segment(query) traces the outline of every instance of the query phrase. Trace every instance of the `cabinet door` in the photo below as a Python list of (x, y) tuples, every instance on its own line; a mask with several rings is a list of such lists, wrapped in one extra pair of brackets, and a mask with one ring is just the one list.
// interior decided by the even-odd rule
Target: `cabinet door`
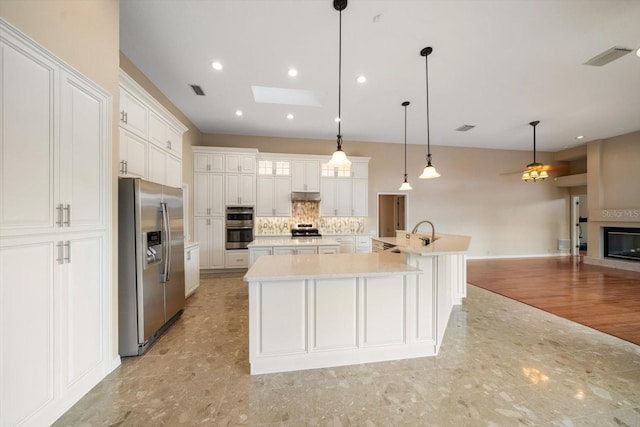
[(273, 185), (274, 190), (273, 203), (273, 208), (276, 216), (282, 216), (287, 217), (291, 215), (291, 177), (279, 176), (274, 178)]
[(120, 135), (120, 158), (121, 162), (121, 176), (147, 178), (147, 157), (148, 143), (135, 135), (121, 128), (119, 133)]
[(54, 353), (56, 336), (54, 326), (56, 313), (54, 299), (58, 293), (57, 284), (59, 267), (56, 261), (56, 242), (21, 239), (17, 241), (0, 241), (0, 341), (0, 388), (0, 395), (3, 399), (2, 423), (10, 426), (19, 425), (40, 408), (52, 403), (54, 398)]
[(269, 247), (265, 247), (267, 248), (253, 248), (249, 249), (249, 266), (253, 265), (258, 258), (262, 256), (268, 255), (272, 255), (273, 251), (273, 248)]
[(271, 176), (258, 176), (257, 181), (257, 203), (256, 216), (263, 217), (268, 217), (275, 216), (275, 205), (274, 182), (274, 178)]
[(334, 236), (333, 238), (340, 243), (339, 253), (355, 253), (356, 245), (355, 236)]
[(147, 180), (157, 183), (162, 184), (166, 183), (166, 158), (167, 154), (160, 148), (153, 144), (149, 144), (148, 149), (148, 164), (149, 168)]
[(273, 254), (276, 255), (291, 255), (296, 254), (296, 248), (290, 247), (274, 247), (273, 250)]
[(93, 228), (105, 225), (104, 213), (107, 200), (106, 190), (107, 172), (105, 165), (107, 142), (108, 116), (106, 98), (85, 83), (68, 73), (63, 72), (61, 78), (60, 151), (60, 196), (59, 201), (64, 207), (64, 222), (72, 228), (89, 227)]
[(194, 216), (207, 216), (212, 215), (209, 199), (209, 173), (200, 173), (196, 172), (194, 175)]
[(339, 247), (331, 246), (322, 246), (318, 247), (318, 253), (321, 254), (335, 254), (339, 253)]
[(352, 216), (352, 180), (349, 178), (339, 178), (335, 179), (336, 189), (336, 200), (337, 216)]
[(230, 154), (226, 154), (226, 172), (245, 173), (256, 173), (256, 157), (252, 155)]
[(154, 144), (161, 148), (169, 149), (168, 145), (167, 132), (167, 124), (158, 115), (153, 112), (150, 112), (149, 117), (149, 141)]
[(318, 252), (318, 248), (315, 246), (311, 246), (309, 247), (298, 247), (296, 253), (299, 254), (306, 254), (308, 255), (313, 254), (317, 254)]
[(304, 191), (316, 192), (320, 191), (320, 165), (319, 161), (306, 161), (305, 164), (305, 170), (306, 186)]
[(352, 195), (353, 193), (352, 202), (353, 211), (352, 214), (354, 216), (360, 216), (364, 217), (368, 216), (368, 179), (352, 179)]
[(191, 295), (199, 285), (199, 246), (195, 246), (189, 249), (185, 249), (185, 298)]
[(53, 229), (57, 218), (55, 206), (56, 195), (54, 172), (57, 166), (54, 145), (54, 82), (56, 75), (52, 64), (42, 61), (34, 61), (25, 51), (14, 49), (11, 45), (2, 43), (0, 67), (2, 72), (1, 84), (2, 118), (2, 137), (0, 141), (0, 230), (17, 229), (22, 233), (31, 230)]
[[(106, 257), (106, 246), (102, 234), (92, 234), (66, 241), (63, 250), (65, 261), (61, 266), (61, 304), (63, 316), (61, 325), (62, 335), (62, 378), (61, 385), (64, 390), (82, 389), (93, 386), (100, 378), (99, 366), (104, 360), (103, 344), (106, 338), (105, 333), (107, 326), (108, 314), (102, 309), (106, 306), (107, 290), (104, 272), (105, 266), (102, 260)], [(87, 384), (84, 388), (81, 383)]]
[(336, 183), (335, 179), (329, 178), (321, 178), (320, 189), (321, 197), (320, 208), (321, 216), (337, 216), (337, 207), (336, 202), (337, 198), (336, 189)]
[(145, 104), (121, 88), (120, 95), (121, 104), (120, 119), (120, 125), (129, 131), (143, 138), (147, 138), (147, 132), (149, 113), (148, 109)]
[(216, 216), (223, 216), (225, 213), (224, 188), (225, 177), (223, 173), (214, 173), (209, 175), (209, 192), (208, 196), (210, 201), (211, 215)]
[(166, 135), (170, 153), (180, 159), (182, 159), (183, 139), (183, 134), (169, 125), (167, 125), (166, 130)]
[(194, 159), (193, 166), (194, 172), (209, 172), (211, 167), (209, 158), (209, 154), (203, 153), (194, 153)]
[(182, 164), (181, 160), (171, 155), (166, 155), (166, 185), (177, 188), (182, 188)]
[(219, 217), (217, 218), (211, 218), (211, 256), (211, 264), (210, 268), (225, 268), (225, 245), (224, 222), (224, 218)]
[(255, 205), (256, 199), (255, 191), (256, 181), (256, 176), (252, 174), (250, 175), (244, 174), (240, 176), (240, 203), (243, 205)]
[(200, 218), (196, 217), (194, 220), (194, 237), (200, 244), (200, 261), (199, 268), (204, 269), (211, 268), (212, 251), (211, 232), (211, 218)]
[(353, 162), (351, 166), (352, 177), (354, 178), (361, 179), (368, 179), (368, 163), (366, 162)]
[(240, 196), (239, 192), (240, 182), (240, 174), (226, 174), (225, 179), (225, 203), (228, 205), (236, 205), (240, 204)]

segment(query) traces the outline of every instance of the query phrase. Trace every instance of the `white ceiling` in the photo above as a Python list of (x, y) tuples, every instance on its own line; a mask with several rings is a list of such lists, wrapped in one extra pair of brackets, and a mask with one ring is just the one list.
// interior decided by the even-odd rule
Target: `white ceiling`
[[(404, 142), (403, 100), (412, 102), (408, 109), (408, 144), (426, 144), (426, 109), (425, 60), (418, 52), (428, 45), (435, 51), (429, 57), (429, 98), (432, 145), (530, 150), (533, 142), (530, 121), (539, 120), (536, 143), (540, 151), (556, 151), (592, 140), (640, 130), (640, 60), (635, 51), (601, 68), (581, 64), (612, 46), (640, 49), (640, 0), (509, 0), (487, 1), (351, 0), (342, 14), (342, 130), (346, 148), (349, 141)], [(213, 133), (335, 139), (338, 104), (338, 14), (331, 0), (120, 0), (120, 48), (203, 133)], [(325, 95), (323, 107), (254, 103), (251, 85), (317, 91)], [(188, 84), (199, 84), (207, 96), (196, 96)], [(478, 127), (465, 133), (454, 130), (467, 123)], [(214, 71), (210, 64), (215, 59), (223, 63), (223, 71)], [(299, 70), (296, 79), (286, 75), (290, 66)], [(365, 74), (368, 82), (358, 85), (355, 77)], [(285, 118), (289, 112), (296, 116), (292, 121)], [(235, 115), (237, 109), (244, 111), (242, 118)], [(586, 138), (577, 142), (577, 134)]]

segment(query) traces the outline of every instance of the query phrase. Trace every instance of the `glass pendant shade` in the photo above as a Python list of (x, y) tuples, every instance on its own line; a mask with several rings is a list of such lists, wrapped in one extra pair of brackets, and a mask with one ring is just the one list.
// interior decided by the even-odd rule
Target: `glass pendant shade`
[(352, 162), (348, 159), (345, 152), (340, 148), (338, 148), (333, 154), (328, 164), (331, 167), (346, 166), (350, 166)]
[(412, 188), (410, 184), (406, 181), (400, 186), (399, 190), (402, 191), (407, 191), (412, 190)]
[(421, 179), (428, 179), (440, 177), (440, 175), (437, 171), (435, 167), (428, 163), (425, 167), (422, 173), (419, 177)]

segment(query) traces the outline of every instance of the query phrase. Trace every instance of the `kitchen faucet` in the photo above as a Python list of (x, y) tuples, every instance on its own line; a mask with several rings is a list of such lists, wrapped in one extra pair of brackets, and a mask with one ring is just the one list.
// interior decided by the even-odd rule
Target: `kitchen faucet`
[(418, 222), (415, 226), (412, 231), (412, 234), (416, 234), (417, 231), (419, 226), (424, 223), (427, 223), (431, 225), (432, 231), (430, 243), (433, 243), (435, 239), (435, 228), (432, 222), (431, 222), (427, 220), (423, 220), (423, 221)]

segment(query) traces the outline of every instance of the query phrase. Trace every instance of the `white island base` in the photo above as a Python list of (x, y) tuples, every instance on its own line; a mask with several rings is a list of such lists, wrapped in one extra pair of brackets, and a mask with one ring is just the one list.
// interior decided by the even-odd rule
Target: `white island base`
[(463, 254), (443, 254), (424, 257), (409, 254), (376, 253), (370, 254), (302, 255), (265, 256), (258, 259), (244, 278), (249, 284), (249, 327), (251, 374), (260, 374), (431, 356), (437, 355), (453, 304), (459, 304), (465, 288), (458, 283), (466, 278), (460, 272), (466, 264)]

